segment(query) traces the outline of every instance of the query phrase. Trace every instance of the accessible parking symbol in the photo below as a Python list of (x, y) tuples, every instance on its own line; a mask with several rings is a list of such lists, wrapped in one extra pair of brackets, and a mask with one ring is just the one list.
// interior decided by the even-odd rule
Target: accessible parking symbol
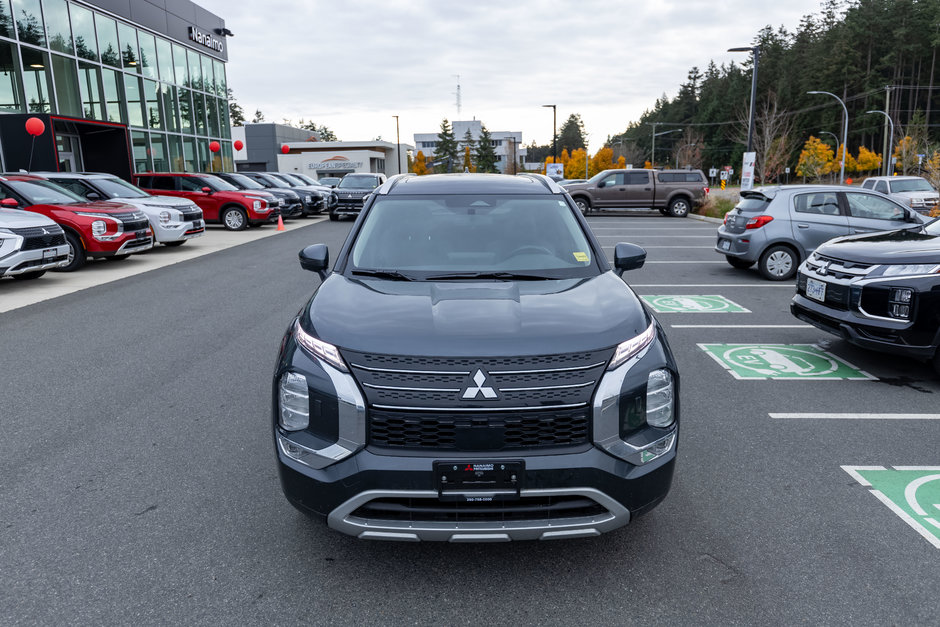
[(788, 379), (793, 380), (874, 380), (875, 378), (837, 357), (813, 345), (747, 344), (699, 344), (698, 346), (725, 368), (736, 378), (742, 380)]
[(842, 466), (843, 469), (862, 485), (871, 488), (870, 492), (936, 548), (940, 550), (940, 466), (897, 466), (892, 468), (861, 466)]
[(720, 295), (656, 295), (652, 296), (640, 296), (656, 313), (751, 313), (747, 309)]

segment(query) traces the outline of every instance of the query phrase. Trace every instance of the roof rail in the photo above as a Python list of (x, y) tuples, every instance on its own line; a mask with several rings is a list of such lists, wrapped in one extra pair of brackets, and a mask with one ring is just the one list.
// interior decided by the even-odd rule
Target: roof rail
[(555, 191), (552, 187), (552, 182), (547, 176), (539, 174), (527, 173), (520, 173), (515, 175), (529, 178), (534, 180), (540, 183), (549, 191), (554, 193)]
[(386, 193), (390, 193), (399, 182), (405, 178), (408, 178), (418, 176), (414, 173), (402, 173), (400, 174), (394, 175), (386, 181), (387, 188)]

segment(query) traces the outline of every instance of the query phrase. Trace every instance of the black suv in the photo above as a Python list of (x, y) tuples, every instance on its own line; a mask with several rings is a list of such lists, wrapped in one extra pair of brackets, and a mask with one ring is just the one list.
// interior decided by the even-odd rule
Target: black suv
[(820, 245), (800, 267), (797, 279), (797, 292), (791, 303), (791, 313), (798, 318), (861, 347), (931, 361), (935, 370), (940, 373), (940, 221), (934, 220), (928, 224), (897, 230), (837, 238)]
[(337, 202), (329, 211), (330, 220), (337, 220), (342, 216), (346, 215), (355, 217), (360, 211), (365, 201), (374, 189), (386, 182), (386, 175), (377, 173), (351, 173), (344, 176), (334, 190), (337, 197)]
[(455, 174), (393, 177), (371, 194), (329, 273), (327, 246), (317, 243), (300, 252), (301, 267), (319, 273), (323, 283), (293, 321), (283, 340), (273, 380), (273, 432), (278, 466), (285, 497), (301, 511), (326, 517), (331, 528), (366, 539), (476, 541), (586, 537), (617, 528), (657, 505), (670, 490), (677, 449), (679, 375), (661, 326), (616, 272), (642, 267), (647, 253), (636, 245), (621, 243), (615, 248), (615, 272), (567, 192), (541, 175)]

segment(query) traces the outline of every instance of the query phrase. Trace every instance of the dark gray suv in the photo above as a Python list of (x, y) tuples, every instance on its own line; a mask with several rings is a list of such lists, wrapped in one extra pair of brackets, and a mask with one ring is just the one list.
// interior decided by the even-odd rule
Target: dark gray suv
[(794, 276), (800, 263), (822, 243), (838, 236), (896, 229), (928, 222), (928, 218), (880, 194), (847, 186), (805, 185), (792, 185), (758, 188), (742, 192), (740, 202), (726, 216), (723, 225), (718, 229), (715, 251), (724, 255), (731, 266), (745, 270), (757, 263), (762, 277), (771, 280), (788, 280)]

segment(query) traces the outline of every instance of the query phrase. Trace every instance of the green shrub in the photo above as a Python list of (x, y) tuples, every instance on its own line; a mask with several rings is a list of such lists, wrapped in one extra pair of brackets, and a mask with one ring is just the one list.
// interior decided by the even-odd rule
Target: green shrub
[(732, 199), (724, 197), (710, 196), (706, 202), (698, 208), (697, 213), (705, 216), (723, 219), (726, 213), (733, 209), (736, 203)]

